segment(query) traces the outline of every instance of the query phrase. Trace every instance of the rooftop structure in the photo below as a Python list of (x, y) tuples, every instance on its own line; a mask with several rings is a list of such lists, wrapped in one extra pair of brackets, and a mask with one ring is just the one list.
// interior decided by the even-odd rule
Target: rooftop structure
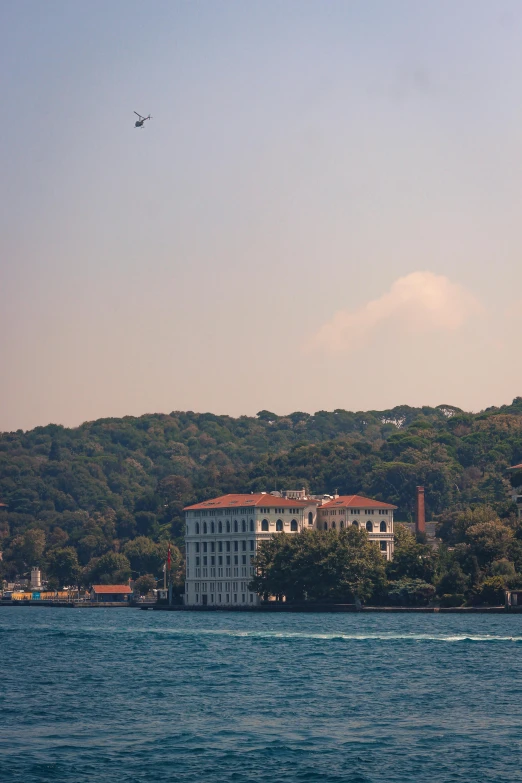
[(132, 591), (129, 585), (93, 585), (90, 590), (91, 596), (91, 600), (98, 602), (119, 602), (126, 601), (132, 593)]

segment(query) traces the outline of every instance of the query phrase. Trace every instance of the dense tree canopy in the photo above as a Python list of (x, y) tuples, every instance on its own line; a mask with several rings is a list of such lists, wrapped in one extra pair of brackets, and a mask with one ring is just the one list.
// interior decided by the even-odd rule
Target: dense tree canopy
[[(160, 575), (166, 542), (171, 540), (183, 551), (183, 506), (221, 493), (306, 487), (317, 493), (365, 494), (398, 505), (396, 519), (410, 521), (413, 517), (416, 484), (425, 485), (428, 518), (440, 519), (442, 540), (455, 551), (450, 555), (470, 580), (470, 591), (490, 568), (490, 562), (506, 559), (522, 570), (522, 531), (509, 521), (513, 512), (508, 489), (521, 478), (506, 471), (510, 465), (522, 463), (522, 397), (510, 404), (471, 415), (449, 405), (417, 408), (402, 405), (386, 411), (293, 413), (283, 417), (266, 410), (253, 417), (232, 417), (182, 412), (97, 420), (71, 430), (58, 425), (0, 434), (0, 500), (8, 507), (0, 513), (1, 576), (26, 575), (32, 566), (40, 565), (46, 574), (60, 579), (57, 550), (75, 550), (82, 580), (92, 574), (100, 576), (99, 560), (109, 554), (124, 556), (128, 566), (107, 570), (103, 574)], [(403, 568), (405, 579), (438, 579), (426, 572), (413, 574), (411, 565)], [(172, 568), (182, 576), (181, 553)], [(484, 519), (480, 508), (489, 508)]]
[(385, 562), (377, 546), (369, 541), (367, 532), (353, 526), (337, 531), (306, 531), (296, 536), (285, 534), (274, 536), (260, 548), (256, 561), (257, 574), (252, 581), (252, 589), (266, 596), (286, 597), (290, 602), (307, 600), (321, 602), (350, 603), (367, 600), (385, 585)]

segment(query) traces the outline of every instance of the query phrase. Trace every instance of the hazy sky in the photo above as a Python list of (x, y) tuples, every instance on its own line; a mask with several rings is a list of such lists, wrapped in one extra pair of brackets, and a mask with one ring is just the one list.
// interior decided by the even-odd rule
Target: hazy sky
[[(248, 415), (265, 408), (282, 414), (297, 410), (386, 408), (398, 404), (452, 404), (473, 410), (510, 401), (522, 392), (522, 43), (522, 2), (505, 0), (358, 0), (205, 0), (4, 0), (0, 2), (1, 166), (0, 252), (2, 294), (0, 344), (2, 363), (0, 430), (26, 429), (52, 422), (74, 425), (100, 417), (185, 410)], [(135, 129), (133, 110), (154, 116), (144, 130)]]

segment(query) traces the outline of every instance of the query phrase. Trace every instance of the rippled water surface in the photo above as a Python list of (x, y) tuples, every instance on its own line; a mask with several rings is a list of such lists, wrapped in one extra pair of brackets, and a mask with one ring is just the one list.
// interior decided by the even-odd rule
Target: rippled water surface
[(340, 781), (344, 783), (489, 781), (522, 781), (522, 616), (462, 616), (405, 614), (279, 615), (147, 612), (129, 609), (61, 609), (0, 607), (1, 678), (0, 683), (0, 782), (5, 783), (87, 783), (151, 783), (166, 781), (209, 783)]

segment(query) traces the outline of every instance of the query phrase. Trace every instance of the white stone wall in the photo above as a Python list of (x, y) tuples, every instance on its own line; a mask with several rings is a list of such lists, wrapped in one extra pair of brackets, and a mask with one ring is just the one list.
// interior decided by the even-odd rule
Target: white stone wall
[(186, 563), (185, 604), (190, 605), (222, 605), (236, 606), (256, 605), (260, 602), (257, 594), (248, 590), (248, 584), (253, 575), (252, 561), (260, 541), (267, 540), (279, 531), (294, 534), (306, 528), (314, 529), (316, 521), (316, 505), (308, 503), (306, 507), (261, 507), (233, 509), (230, 514), (221, 509), (186, 512)]

